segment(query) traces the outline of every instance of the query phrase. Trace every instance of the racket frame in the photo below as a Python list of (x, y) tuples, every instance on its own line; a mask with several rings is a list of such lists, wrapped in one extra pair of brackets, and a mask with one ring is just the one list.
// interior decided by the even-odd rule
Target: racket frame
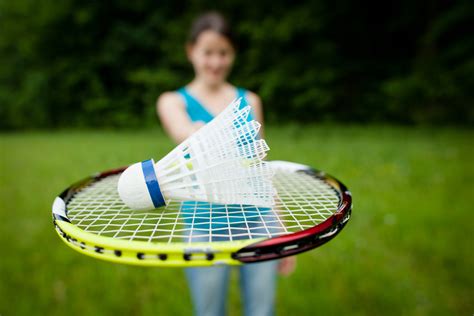
[(167, 243), (163, 242), (129, 241), (102, 236), (84, 231), (71, 223), (67, 215), (67, 203), (75, 194), (88, 185), (111, 175), (119, 174), (129, 166), (123, 167), (99, 173), (75, 183), (61, 193), (55, 200), (53, 204), (53, 223), (59, 236), (68, 246), (81, 253), (100, 259), (115, 262), (146, 266), (163, 266), (176, 267), (207, 266), (223, 264), (235, 265), (272, 260), (301, 253), (320, 246), (335, 237), (343, 228), (350, 218), (352, 209), (352, 196), (346, 186), (332, 176), (304, 165), (292, 164), (301, 167), (295, 172), (302, 172), (325, 181), (329, 183), (339, 195), (340, 201), (336, 212), (316, 226), (297, 232), (272, 238), (259, 238), (243, 240), (209, 242), (179, 242)]

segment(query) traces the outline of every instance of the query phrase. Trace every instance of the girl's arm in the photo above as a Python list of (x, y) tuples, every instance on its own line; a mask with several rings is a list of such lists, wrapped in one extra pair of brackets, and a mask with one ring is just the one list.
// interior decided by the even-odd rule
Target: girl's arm
[(156, 106), (159, 118), (165, 131), (176, 143), (180, 143), (205, 124), (201, 122), (193, 123), (189, 118), (185, 109), (185, 104), (181, 97), (176, 92), (165, 92), (158, 98)]

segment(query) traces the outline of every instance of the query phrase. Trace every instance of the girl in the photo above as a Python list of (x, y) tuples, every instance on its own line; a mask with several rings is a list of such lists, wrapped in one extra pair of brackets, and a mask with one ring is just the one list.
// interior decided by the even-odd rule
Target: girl
[[(195, 77), (188, 85), (172, 92), (164, 92), (157, 101), (157, 111), (163, 127), (168, 135), (177, 143), (181, 142), (202, 126), (210, 121), (218, 114), (233, 100), (238, 97), (242, 97), (244, 101), (252, 105), (252, 112), (250, 116), (263, 124), (263, 117), (262, 104), (258, 95), (242, 88), (238, 88), (226, 81), (234, 61), (235, 50), (230, 30), (224, 18), (219, 13), (207, 13), (197, 18), (192, 27), (186, 48), (187, 56), (194, 69)], [(276, 261), (245, 265), (240, 268), (240, 279), (245, 315), (272, 315), (274, 311), (276, 272), (277, 268), (282, 274), (289, 274), (294, 268), (295, 262), (293, 258)], [(196, 314), (201, 315), (225, 315), (226, 296), (230, 271), (230, 267), (226, 266), (205, 268), (186, 268), (186, 275), (189, 283)], [(263, 126), (260, 132), (263, 136)]]

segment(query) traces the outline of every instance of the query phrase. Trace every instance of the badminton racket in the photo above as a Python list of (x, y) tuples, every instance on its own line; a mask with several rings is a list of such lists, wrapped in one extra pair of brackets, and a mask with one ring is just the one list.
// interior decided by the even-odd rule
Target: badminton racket
[(54, 226), (60, 238), (71, 248), (83, 254), (112, 262), (150, 266), (208, 266), (222, 264), (238, 265), (275, 259), (304, 252), (322, 245), (336, 236), (351, 218), (352, 198), (347, 188), (333, 177), (302, 164), (280, 161), (268, 162), (274, 170), (273, 184), (277, 191), (274, 208), (265, 208), (248, 205), (231, 204), (227, 205), (190, 201), (171, 200), (166, 206), (150, 211), (139, 211), (128, 208), (121, 200), (117, 192), (117, 182), (124, 168), (103, 172), (87, 178), (68, 187), (54, 201), (52, 211)]

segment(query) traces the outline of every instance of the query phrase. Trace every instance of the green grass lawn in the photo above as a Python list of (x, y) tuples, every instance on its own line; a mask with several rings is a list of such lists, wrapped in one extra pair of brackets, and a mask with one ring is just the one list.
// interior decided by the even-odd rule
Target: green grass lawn
[[(472, 142), (474, 134), (472, 130), (385, 127), (381, 126), (304, 126), (267, 127), (266, 137), (271, 148), (270, 159), (286, 160), (304, 163), (326, 171), (343, 181), (352, 190), (354, 201), (353, 217), (343, 232), (325, 246), (298, 256), (298, 268), (292, 276), (279, 278), (277, 315), (472, 315), (474, 308), (473, 186), (474, 175)], [(51, 219), (51, 205), (55, 196), (71, 183), (93, 173), (152, 157), (159, 158), (174, 147), (159, 129), (145, 131), (68, 131), (1, 134), (0, 183), (0, 315), (142, 315), (190, 315), (192, 307), (182, 269), (146, 268), (113, 264), (80, 255), (63, 244), (54, 231)], [(229, 315), (240, 315), (241, 308), (235, 272), (229, 295)]]

